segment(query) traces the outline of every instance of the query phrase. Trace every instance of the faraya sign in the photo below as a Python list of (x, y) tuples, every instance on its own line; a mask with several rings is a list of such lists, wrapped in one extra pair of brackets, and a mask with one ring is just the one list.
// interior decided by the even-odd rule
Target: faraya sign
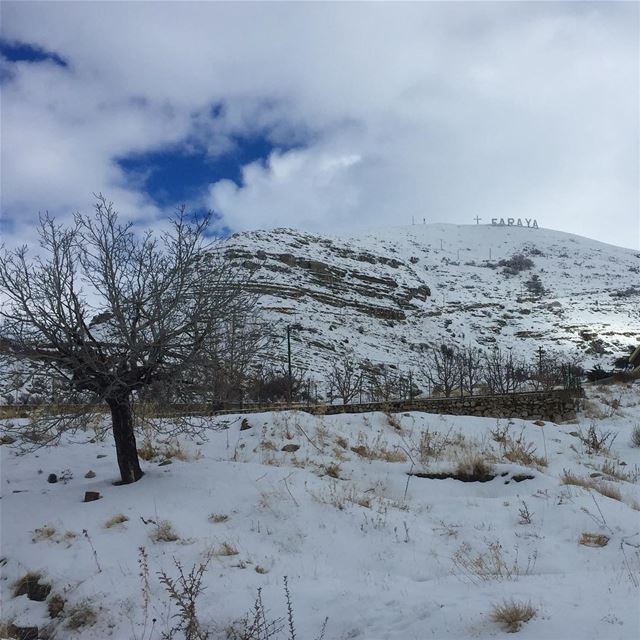
[(525, 225), (521, 218), (513, 219), (515, 218), (507, 218), (505, 223), (505, 218), (492, 218), (491, 222), (492, 226), (514, 226), (534, 228), (539, 228), (538, 224), (536, 219), (524, 219)]

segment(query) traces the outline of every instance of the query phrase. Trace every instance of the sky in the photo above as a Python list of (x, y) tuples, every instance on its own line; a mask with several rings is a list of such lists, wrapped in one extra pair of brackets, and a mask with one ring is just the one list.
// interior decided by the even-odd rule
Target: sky
[(77, 211), (90, 213), (95, 193), (105, 193), (124, 217), (144, 227), (157, 225), (183, 203), (192, 211), (213, 210), (218, 233), (284, 226), (342, 236), (418, 220), (472, 224), (477, 215), (487, 224), (493, 217), (535, 218), (540, 226), (576, 233), (621, 246), (640, 248), (640, 45), (640, 6), (634, 2), (349, 2), (11, 2), (2, 0), (0, 44), (0, 233), (6, 245), (34, 242), (39, 212), (47, 211), (64, 222)]

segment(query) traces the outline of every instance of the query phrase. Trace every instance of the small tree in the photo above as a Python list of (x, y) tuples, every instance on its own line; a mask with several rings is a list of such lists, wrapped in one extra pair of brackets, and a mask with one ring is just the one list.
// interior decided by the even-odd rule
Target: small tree
[(346, 355), (339, 359), (335, 358), (331, 363), (326, 379), (329, 397), (338, 396), (345, 405), (352, 401), (361, 390), (363, 378), (363, 372), (350, 355)]
[(136, 393), (154, 383), (173, 387), (190, 381), (186, 374), (196, 362), (202, 367), (215, 366), (202, 357), (221, 321), (245, 309), (248, 301), (236, 268), (205, 238), (210, 215), (192, 223), (182, 207), (163, 232), (136, 234), (131, 223), (121, 223), (113, 206), (101, 195), (97, 197), (94, 216), (75, 214), (73, 226), (63, 227), (48, 215), (41, 216), (39, 228), (41, 252), (31, 259), (26, 247), (3, 251), (0, 260), (0, 290), (5, 301), (0, 311), (3, 322), (1, 331), (14, 357), (28, 358), (62, 385), (108, 404), (122, 483), (133, 483), (142, 477), (134, 431), (132, 403)]
[(460, 383), (460, 357), (455, 349), (444, 344), (437, 347), (432, 348), (427, 354), (426, 367), (422, 368), (423, 375), (430, 380), (433, 386), (441, 388), (446, 398), (450, 397), (453, 391)]

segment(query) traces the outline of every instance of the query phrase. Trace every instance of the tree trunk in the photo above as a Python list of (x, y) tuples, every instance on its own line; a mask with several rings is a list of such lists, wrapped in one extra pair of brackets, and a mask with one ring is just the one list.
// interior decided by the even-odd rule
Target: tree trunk
[(133, 425), (133, 419), (131, 405), (129, 396), (121, 396), (106, 399), (110, 408), (112, 419), (112, 428), (116, 446), (117, 458), (121, 476), (121, 484), (126, 484), (138, 481), (143, 475), (139, 462), (137, 447)]

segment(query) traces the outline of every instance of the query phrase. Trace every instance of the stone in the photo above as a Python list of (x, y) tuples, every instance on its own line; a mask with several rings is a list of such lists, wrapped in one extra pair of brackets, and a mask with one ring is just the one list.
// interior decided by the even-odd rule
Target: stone
[(252, 425), (250, 425), (247, 419), (248, 418), (243, 418), (242, 422), (241, 423), (240, 431), (248, 430), (248, 429), (252, 428)]
[(0, 438), (0, 445), (11, 444), (15, 443), (16, 439), (9, 435), (2, 435)]
[(51, 586), (47, 584), (40, 584), (35, 582), (30, 585), (27, 595), (28, 599), (34, 601), (41, 602), (45, 601), (51, 591)]
[(173, 464), (171, 459), (164, 459), (166, 460), (162, 460), (158, 465), (159, 466), (165, 466)]
[(96, 476), (95, 472), (91, 470), (89, 470), (85, 475), (84, 477), (88, 479), (95, 478)]
[(58, 482), (58, 478), (56, 474), (54, 473), (52, 473), (48, 475), (47, 482), (53, 484)]
[(536, 420), (533, 424), (537, 426), (544, 426), (545, 424), (545, 422), (541, 420)]
[(590, 477), (593, 478), (601, 477), (603, 474), (598, 472), (594, 472), (590, 474)]
[(89, 502), (99, 500), (101, 497), (99, 492), (93, 491), (86, 491), (85, 493), (83, 502)]
[(287, 444), (282, 447), (281, 451), (286, 452), (293, 452), (297, 451), (300, 447), (300, 445), (294, 444)]
[(105, 454), (99, 454), (95, 457), (98, 459), (104, 458), (108, 456)]

